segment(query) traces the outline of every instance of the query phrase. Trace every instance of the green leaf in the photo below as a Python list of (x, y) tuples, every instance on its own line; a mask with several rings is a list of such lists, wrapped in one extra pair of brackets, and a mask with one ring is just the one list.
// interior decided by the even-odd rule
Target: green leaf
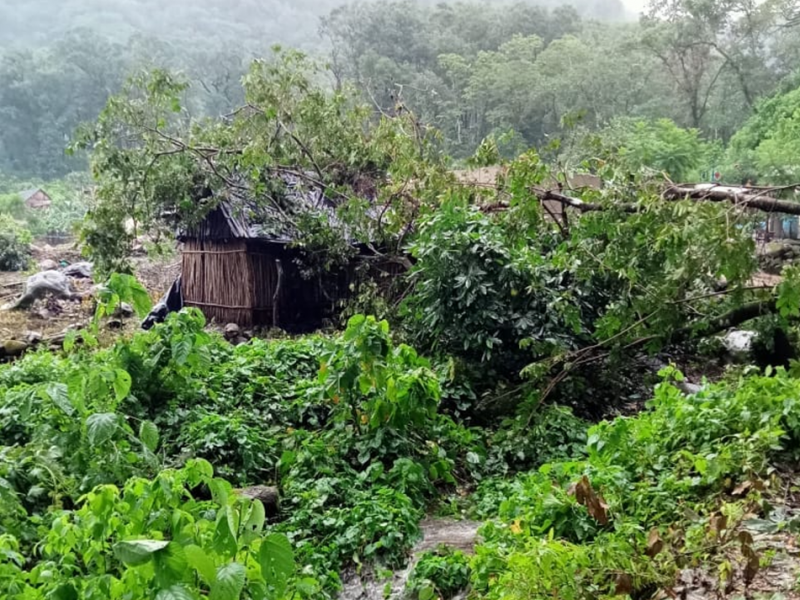
[(158, 587), (167, 588), (184, 580), (188, 565), (187, 558), (183, 547), (175, 542), (170, 542), (166, 548), (158, 551), (154, 554), (155, 576)]
[(48, 595), (48, 600), (79, 600), (78, 594), (73, 584), (69, 583), (64, 583), (60, 585)]
[(94, 445), (98, 445), (110, 439), (113, 435), (117, 427), (118, 419), (116, 414), (112, 413), (98, 413), (89, 416), (86, 421), (87, 429), (87, 436), (90, 443)]
[(117, 558), (128, 566), (136, 566), (144, 564), (151, 560), (154, 554), (163, 549), (171, 542), (162, 540), (130, 540), (116, 543), (113, 549)]
[(121, 369), (115, 370), (115, 375), (113, 383), (113, 387), (115, 392), (116, 400), (121, 402), (129, 393), (131, 388), (132, 382), (130, 374)]
[(256, 499), (252, 501), (249, 516), (244, 526), (246, 530), (260, 533), (263, 528), (266, 516), (265, 510), (262, 502)]
[(139, 318), (145, 317), (152, 309), (152, 301), (145, 287), (138, 281), (134, 280), (130, 286), (130, 300), (136, 313)]
[(139, 431), (139, 438), (143, 445), (153, 453), (157, 449), (159, 441), (159, 432), (157, 426), (149, 420), (146, 420), (141, 423)]
[(212, 586), (216, 580), (216, 568), (214, 562), (203, 549), (196, 545), (190, 545), (184, 548), (188, 564), (197, 571), (206, 584)]
[(267, 583), (272, 585), (279, 591), (277, 595), (281, 595), (289, 578), (295, 572), (295, 563), (293, 551), (290, 543), (286, 535), (274, 533), (264, 537), (259, 552), (259, 560), (263, 577)]
[(418, 600), (432, 600), (435, 595), (435, 591), (433, 587), (428, 585), (419, 590), (418, 595)]
[(50, 383), (40, 390), (40, 396), (46, 400), (50, 400), (66, 414), (71, 417), (74, 414), (75, 410), (69, 398), (67, 384), (59, 383)]
[(160, 590), (155, 597), (155, 600), (195, 600), (195, 596), (187, 589), (181, 585), (175, 585), (165, 589)]
[(244, 587), (246, 575), (245, 567), (238, 563), (234, 562), (217, 569), (216, 581), (211, 587), (209, 596), (209, 600), (238, 600)]
[(74, 329), (70, 329), (66, 332), (62, 346), (65, 352), (70, 353), (74, 349), (78, 336), (77, 330)]
[(238, 546), (236, 537), (231, 527), (226, 510), (222, 510), (219, 514), (213, 540), (213, 547), (216, 552), (224, 556), (235, 556)]

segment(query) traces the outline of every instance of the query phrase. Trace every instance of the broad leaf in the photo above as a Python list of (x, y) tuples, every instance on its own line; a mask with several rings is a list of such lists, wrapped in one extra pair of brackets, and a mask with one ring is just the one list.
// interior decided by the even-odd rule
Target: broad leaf
[(116, 398), (117, 401), (121, 401), (127, 396), (131, 389), (132, 381), (130, 374), (120, 368), (115, 371), (115, 377), (113, 382), (113, 386)]
[(195, 600), (195, 595), (183, 586), (179, 585), (175, 585), (165, 589), (160, 590), (155, 597), (155, 600)]
[(146, 420), (141, 423), (139, 431), (139, 438), (143, 445), (153, 453), (157, 449), (159, 441), (159, 432), (157, 426), (151, 421)]
[(158, 587), (163, 588), (167, 588), (184, 580), (188, 566), (187, 557), (183, 547), (175, 542), (170, 542), (165, 549), (157, 551), (154, 555), (155, 577)]
[(246, 575), (245, 567), (238, 563), (234, 562), (217, 569), (216, 581), (211, 587), (209, 596), (209, 600), (238, 600), (244, 587)]
[(295, 562), (292, 547), (287, 537), (282, 534), (270, 534), (263, 538), (259, 553), (259, 562), (261, 566), (262, 574), (267, 583), (274, 586), (278, 591), (278, 595), (281, 595), (290, 576), (295, 572)]
[(118, 418), (116, 414), (112, 413), (98, 413), (89, 416), (86, 421), (87, 429), (87, 436), (90, 443), (94, 445), (99, 445), (111, 438), (116, 430), (118, 422)]
[(188, 564), (197, 571), (206, 584), (212, 586), (216, 580), (216, 567), (213, 561), (203, 549), (195, 545), (190, 545), (185, 548), (185, 552)]
[(72, 416), (75, 411), (74, 407), (70, 401), (66, 384), (60, 383), (48, 383), (40, 392), (40, 394), (43, 399), (49, 399), (67, 415)]
[(118, 559), (127, 565), (131, 566), (135, 566), (148, 563), (156, 552), (165, 548), (171, 542), (162, 540), (130, 540), (128, 541), (118, 542), (113, 549), (115, 554)]

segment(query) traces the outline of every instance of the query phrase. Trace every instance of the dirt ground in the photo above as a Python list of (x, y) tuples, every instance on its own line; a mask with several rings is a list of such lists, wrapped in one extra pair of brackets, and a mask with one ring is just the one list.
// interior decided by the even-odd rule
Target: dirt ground
[[(32, 331), (46, 339), (70, 328), (79, 328), (87, 323), (94, 315), (95, 303), (89, 293), (84, 300), (57, 300), (53, 298), (38, 301), (28, 310), (0, 310), (0, 345), (7, 340), (25, 340)], [(27, 278), (39, 271), (38, 264), (45, 260), (52, 260), (59, 264), (73, 264), (85, 260), (73, 245), (66, 244), (59, 246), (45, 246), (36, 250), (34, 256), (35, 266), (25, 272), (0, 272), (0, 306), (11, 302), (22, 295)], [(154, 259), (142, 256), (134, 258), (135, 274), (149, 292), (154, 303), (166, 292), (180, 272), (180, 256), (175, 255)], [(73, 291), (80, 294), (89, 292), (95, 284), (91, 279), (71, 279)], [(134, 318), (125, 323), (124, 329), (135, 329), (138, 325), (138, 320)]]

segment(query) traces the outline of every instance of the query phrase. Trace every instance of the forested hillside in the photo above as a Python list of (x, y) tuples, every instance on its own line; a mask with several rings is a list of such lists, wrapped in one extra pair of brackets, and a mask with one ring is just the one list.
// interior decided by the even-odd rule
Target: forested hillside
[(49, 0), (0, 7), (0, 599), (19, 600), (776, 600), (799, 597), (800, 583), (800, 75), (800, 0), (652, 0), (641, 19), (627, 19), (619, 2), (455, 2), (391, 0), (369, 2)]
[[(628, 126), (621, 119), (650, 121), (667, 118), (681, 128), (697, 128), (704, 140), (724, 146), (764, 98), (792, 73), (800, 57), (800, 40), (789, 1), (759, 4), (652, 3), (641, 22), (622, 22), (625, 13), (620, 2), (586, 3), (470, 2), (440, 3), (405, 0), (340, 4), (336, 2), (152, 2), (119, 0), (115, 2), (33, 2), (0, 9), (0, 171), (22, 178), (54, 178), (85, 166), (85, 157), (69, 158), (62, 152), (80, 123), (95, 119), (105, 101), (131, 73), (155, 66), (184, 72), (191, 84), (186, 105), (192, 117), (219, 116), (242, 102), (238, 84), (253, 56), (266, 56), (275, 42), (301, 48), (331, 62), (337, 85), (355, 85), (378, 112), (407, 108), (441, 131), (447, 151), (457, 158), (467, 157), (488, 134), (498, 138), (507, 157), (529, 146), (548, 147), (558, 138), (558, 157), (579, 162), (587, 133), (609, 129), (607, 139)], [(711, 169), (721, 157), (719, 149), (697, 154), (688, 162)]]

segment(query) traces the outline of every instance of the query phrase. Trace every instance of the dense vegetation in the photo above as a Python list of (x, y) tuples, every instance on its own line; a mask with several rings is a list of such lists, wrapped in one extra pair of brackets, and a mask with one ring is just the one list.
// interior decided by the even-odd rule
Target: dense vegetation
[[(96, 317), (85, 329), (68, 333), (60, 350), (37, 350), (0, 367), (0, 593), (11, 600), (153, 598), (157, 600), (333, 598), (348, 570), (381, 579), (406, 565), (425, 516), (471, 517), (483, 523), (474, 555), (441, 546), (418, 557), (404, 591), (409, 598), (577, 599), (671, 595), (685, 568), (713, 574), (720, 593), (751, 584), (768, 559), (742, 524), (755, 518), (776, 520), (775, 503), (792, 503), (800, 424), (797, 321), (800, 316), (800, 267), (787, 263), (778, 283), (760, 283), (754, 233), (767, 212), (798, 212), (792, 192), (800, 164), (796, 16), (790, 3), (653, 3), (640, 23), (625, 22), (618, 2), (572, 7), (495, 2), (218, 2), (29, 3), (12, 13), (0, 11), (0, 204), (0, 269), (27, 269), (33, 237), (74, 231), (99, 280)], [(210, 330), (197, 309), (183, 310), (150, 330), (116, 337), (97, 334), (121, 300), (143, 316), (152, 304), (146, 290), (130, 276), (133, 244), (174, 243), (174, 231), (195, 224), (223, 201), (239, 202), (266, 232), (288, 237), (302, 276), (333, 284), (348, 268), (351, 297), (330, 307), (331, 330), (293, 339), (278, 332), (234, 346)], [(743, 324), (757, 333), (750, 366), (714, 370), (715, 381), (689, 391), (673, 359), (706, 373), (717, 366), (720, 334)], [(783, 186), (714, 195), (680, 181), (710, 177), (716, 168), (728, 182)], [(45, 184), (54, 204), (46, 211), (28, 210), (17, 191)], [(279, 506), (240, 492), (253, 485), (277, 487)], [(471, 182), (456, 167), (492, 167), (487, 181)], [(323, 59), (265, 46), (275, 40), (306, 47)], [(572, 186), (573, 175), (597, 175), (603, 185)], [(325, 196), (326, 203), (299, 202), (298, 193)], [(24, 18), (38, 23), (24, 32), (15, 24)]]

